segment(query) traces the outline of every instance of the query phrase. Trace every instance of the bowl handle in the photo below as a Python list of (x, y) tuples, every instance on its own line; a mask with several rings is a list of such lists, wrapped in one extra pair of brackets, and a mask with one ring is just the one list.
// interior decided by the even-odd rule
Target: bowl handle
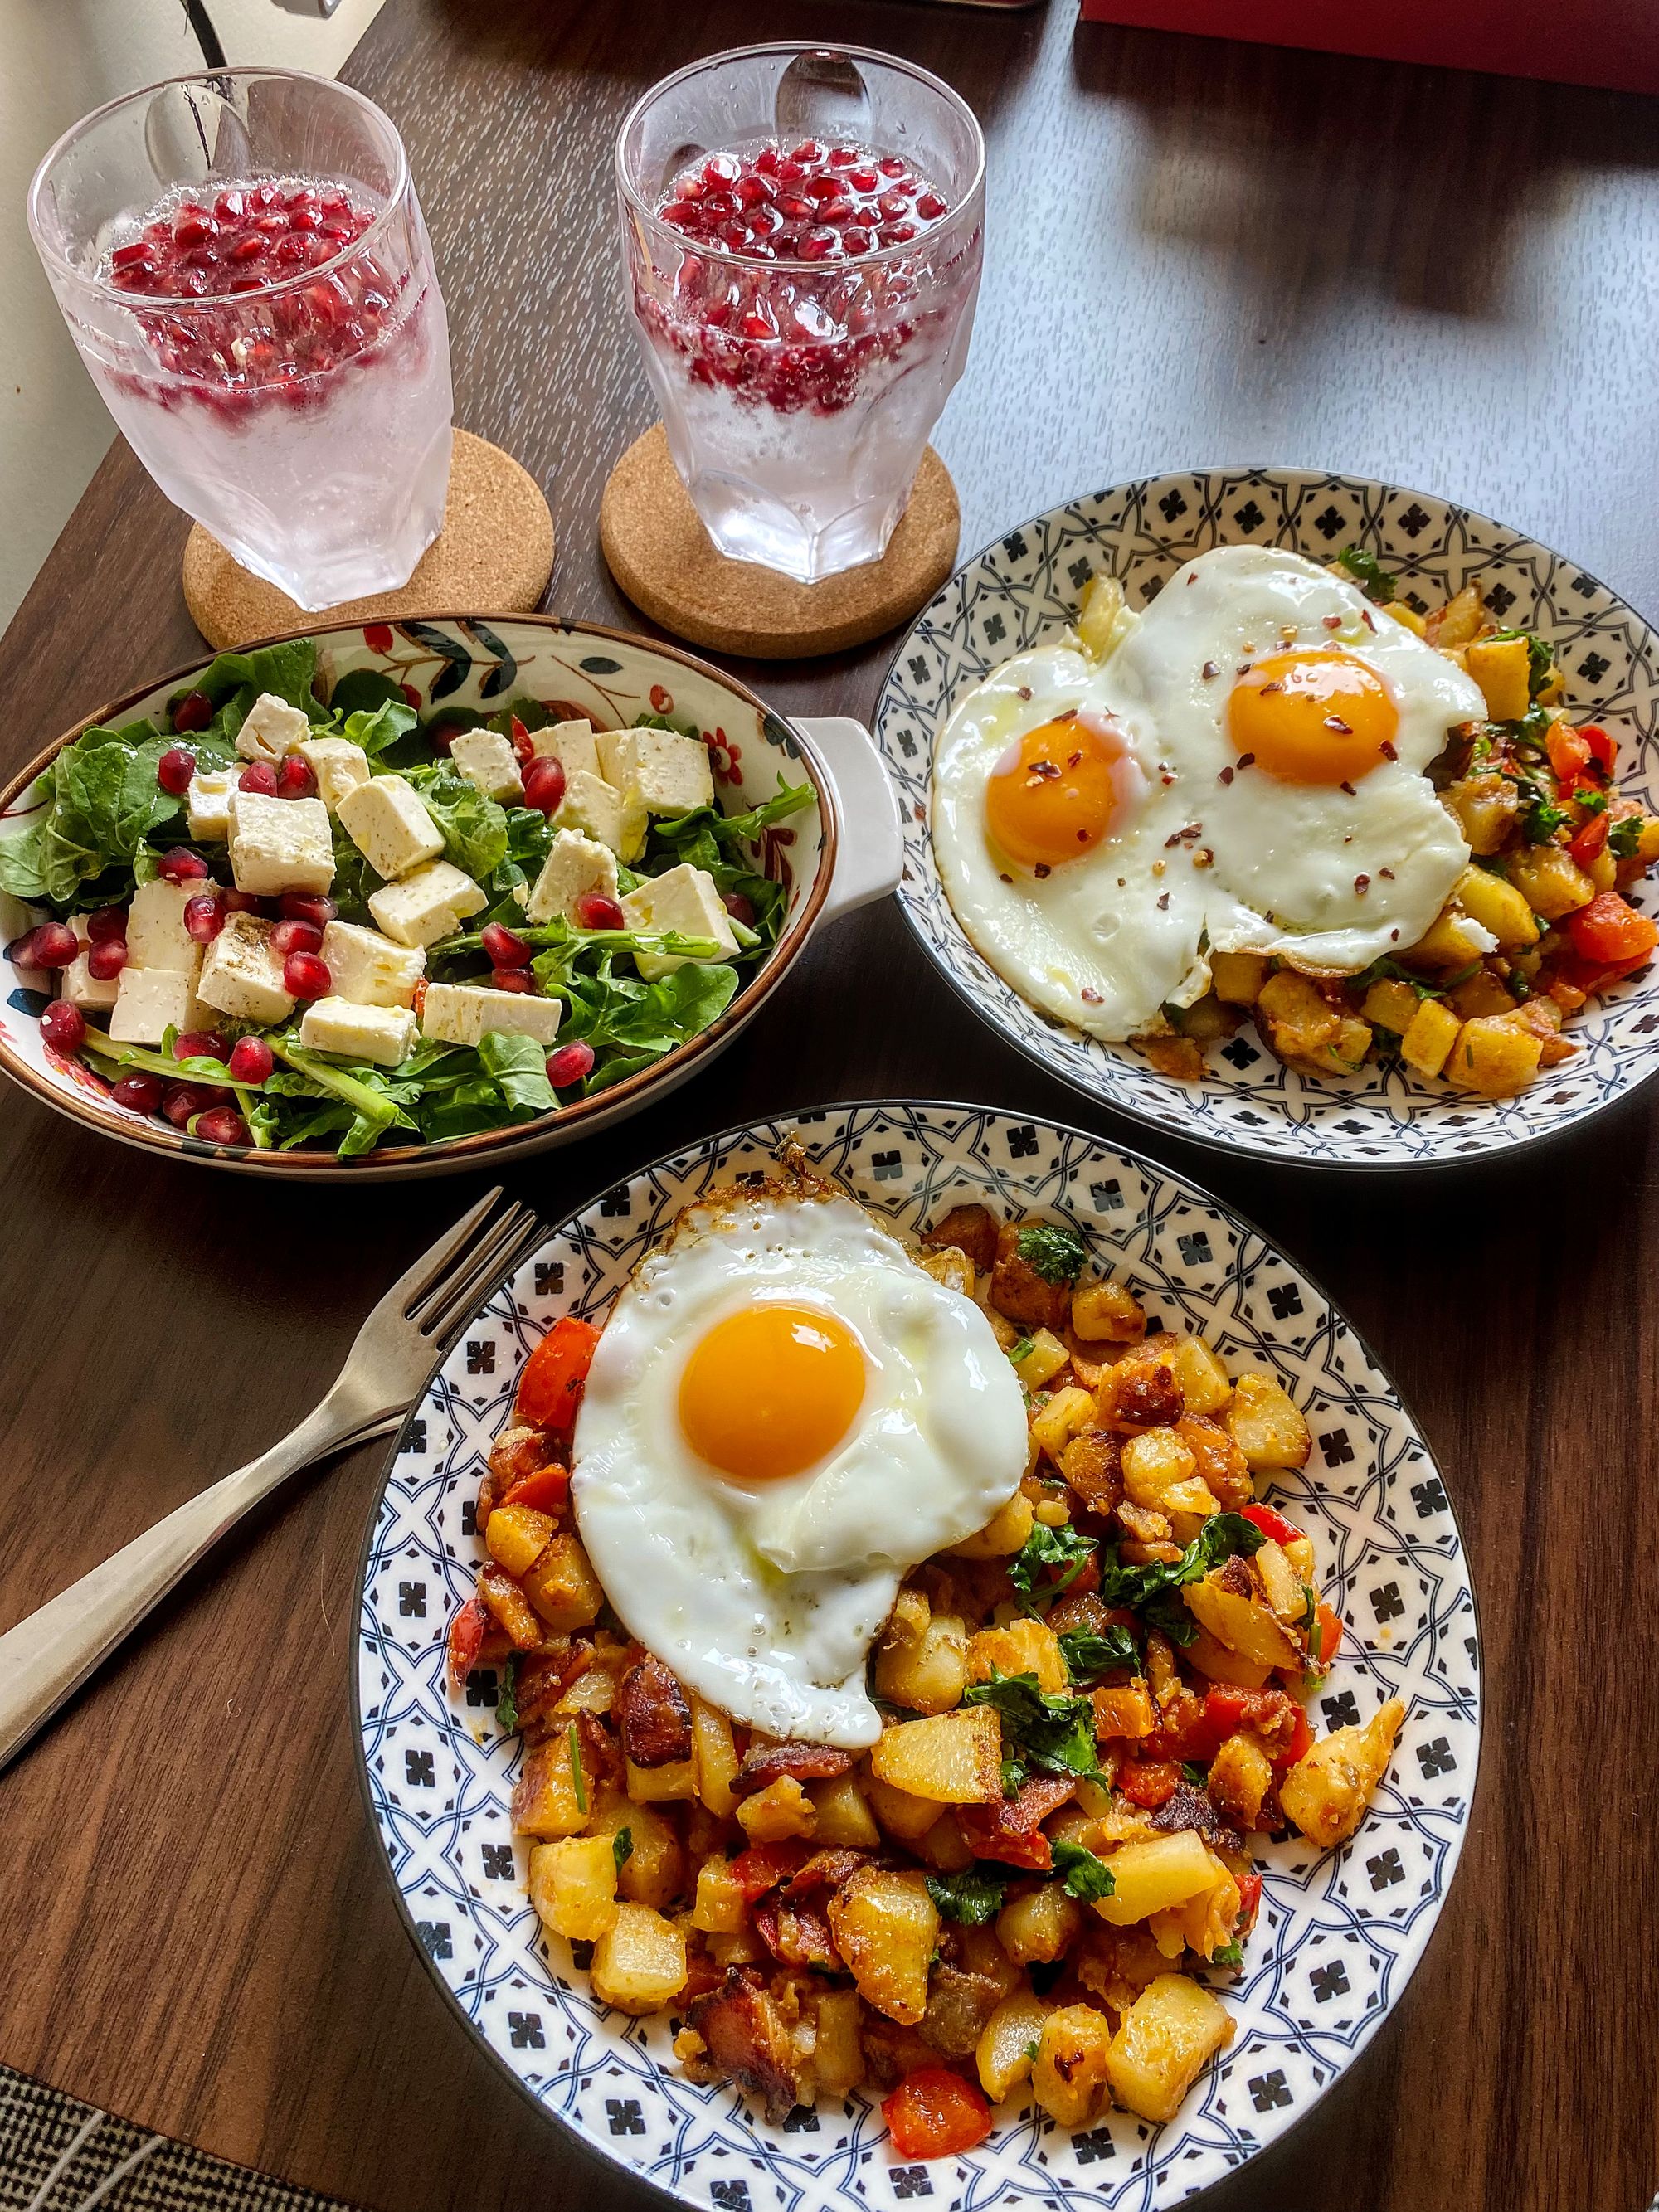
[(859, 720), (845, 716), (794, 718), (823, 757), (835, 790), (842, 836), (834, 873), (818, 921), (824, 927), (858, 908), (891, 894), (898, 886), (903, 865), (903, 842), (897, 797), (869, 731)]

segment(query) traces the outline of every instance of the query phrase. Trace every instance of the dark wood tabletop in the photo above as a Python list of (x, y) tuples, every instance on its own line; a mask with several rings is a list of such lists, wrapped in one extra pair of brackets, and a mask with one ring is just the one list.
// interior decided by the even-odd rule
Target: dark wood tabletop
[[(1659, 108), (1634, 98), (1082, 26), (1069, 0), (1024, 14), (840, 1), (390, 0), (345, 73), (389, 111), (407, 140), (452, 314), (459, 421), (513, 449), (549, 490), (560, 535), (551, 602), (562, 612), (640, 628), (600, 567), (594, 525), (605, 473), (653, 413), (622, 303), (609, 154), (616, 124), (643, 85), (691, 57), (765, 34), (879, 44), (938, 69), (975, 105), (990, 142), (988, 252), (972, 358), (937, 440), (962, 492), (964, 550), (1074, 493), (1154, 469), (1258, 460), (1356, 471), (1465, 500), (1567, 551), (1650, 614), (1659, 610), (1652, 459), (1658, 448)], [(1653, 1094), (1613, 1110), (1556, 1152), (1414, 1178), (1317, 1176), (1196, 1152), (1093, 1109), (1015, 1055), (946, 991), (889, 903), (817, 939), (764, 1012), (708, 1073), (620, 1129), (525, 1165), (511, 1180), (552, 1219), (659, 1152), (748, 1115), (863, 1096), (961, 1098), (1054, 1115), (1148, 1149), (1249, 1212), (1332, 1289), (1397, 1376), (1444, 1469), (1472, 1558), (1484, 1629), (1487, 1723), (1473, 1832), (1425, 1963), (1366, 2056), (1308, 2120), (1212, 2201), (1314, 2212), (1634, 2212), (1659, 2183), (1650, 1821), (1659, 1702), (1659, 1465), (1644, 1429), (1659, 1353)], [(530, 2112), (455, 2025), (406, 1939), (357, 1796), (347, 1694), (354, 1571), (384, 1456), (372, 1448), (297, 1486), (202, 1569), (0, 1786), (0, 2057), (149, 2126), (388, 2212), (559, 2212), (642, 2202)], [(118, 1149), (8, 1089), (0, 1121), (6, 1389), (0, 1397), (0, 1627), (292, 1425), (329, 1381), (363, 1310), (477, 1184), (277, 1192)], [(198, 650), (178, 585), (185, 526), (117, 444), (0, 647), (0, 767), (9, 769), (86, 709)], [(742, 672), (785, 709), (869, 712), (889, 647), (824, 663)]]

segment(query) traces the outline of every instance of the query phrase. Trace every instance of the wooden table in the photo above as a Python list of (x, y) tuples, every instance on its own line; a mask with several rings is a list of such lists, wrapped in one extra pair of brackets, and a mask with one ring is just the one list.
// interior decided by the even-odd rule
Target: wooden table
[[(1068, 495), (1152, 468), (1259, 459), (1347, 468), (1463, 498), (1568, 550), (1646, 609), (1658, 609), (1656, 108), (1634, 99), (1076, 26), (1066, 0), (1027, 15), (793, 0), (758, 10), (725, 0), (391, 0), (346, 71), (404, 130), (434, 234), (453, 322), (459, 420), (514, 450), (550, 491), (560, 526), (559, 609), (628, 624), (593, 542), (603, 475), (651, 415), (620, 295), (608, 150), (617, 120), (645, 82), (689, 58), (761, 33), (885, 44), (939, 70), (974, 101), (990, 138), (991, 241), (972, 360), (939, 440), (963, 492), (965, 549)], [(1313, 1176), (1150, 1146), (1252, 1214), (1334, 1290), (1417, 1407), (1455, 1495), (1479, 1586), (1487, 1667), (1485, 1766), (1462, 1869), (1424, 1967), (1364, 2060), (1298, 2130), (1213, 2200), (1226, 2206), (1632, 2212), (1659, 2180), (1652, 2000), (1659, 1970), (1649, 1835), (1659, 1672), (1659, 1467), (1644, 1427), (1659, 1342), (1652, 1103), (1638, 1100), (1557, 1154), (1411, 1181)], [(155, 2128), (392, 2212), (544, 2212), (641, 2201), (537, 2122), (454, 2026), (399, 1927), (354, 1778), (345, 1686), (357, 1545), (381, 1465), (373, 1449), (307, 1484), (213, 1561), (0, 1787), (0, 2057)], [(329, 1378), (362, 1311), (474, 1186), (277, 1194), (118, 1151), (8, 1090), (3, 1123), (8, 1361), (0, 1474), (0, 1626), (291, 1424)], [(1014, 1103), (1142, 1142), (1019, 1060), (946, 993), (888, 905), (820, 942), (726, 1057), (659, 1109), (514, 1178), (552, 1218), (658, 1152), (747, 1114), (867, 1095)], [(176, 580), (185, 525), (116, 447), (0, 648), (0, 749), (14, 761), (102, 698), (197, 650)], [(879, 647), (832, 664), (750, 674), (784, 708), (869, 711), (886, 658)]]

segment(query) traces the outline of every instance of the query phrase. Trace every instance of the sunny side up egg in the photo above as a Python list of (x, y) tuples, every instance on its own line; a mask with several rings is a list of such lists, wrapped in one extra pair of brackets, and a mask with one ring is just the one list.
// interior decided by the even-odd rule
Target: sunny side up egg
[(981, 1310), (932, 1278), (852, 1199), (774, 1187), (689, 1208), (617, 1299), (597, 1346), (573, 1440), (573, 1499), (579, 1530), (609, 1601), (632, 1635), (708, 1703), (769, 1733), (860, 1749), (878, 1738), (881, 1720), (865, 1688), (865, 1660), (907, 1569), (982, 1528), (1018, 1487), (1029, 1450), (1023, 1394)]
[(1027, 1000), (1098, 1037), (1121, 1040), (1158, 1027), (1161, 1008), (1191, 1005), (1209, 986), (1209, 951), (1274, 953), (1310, 971), (1352, 973), (1423, 935), (1468, 860), (1467, 844), (1425, 774), (1455, 725), (1485, 715), (1480, 688), (1450, 661), (1315, 562), (1275, 549), (1236, 545), (1200, 556), (1176, 574), (1144, 615), (1122, 620), (1103, 661), (1072, 640), (1026, 653), (994, 672), (959, 704), (935, 747), (932, 817), (934, 854), (955, 914), (980, 952)]

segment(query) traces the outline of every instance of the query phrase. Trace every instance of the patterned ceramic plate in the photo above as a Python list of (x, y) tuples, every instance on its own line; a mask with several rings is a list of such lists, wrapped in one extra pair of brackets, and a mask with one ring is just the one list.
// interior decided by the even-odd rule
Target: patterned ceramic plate
[[(462, 2019), (520, 2086), (591, 2146), (690, 2205), (736, 2212), (860, 2212), (928, 2196), (972, 2209), (1014, 2195), (1149, 2212), (1189, 2197), (1279, 2137), (1353, 2061), (1404, 1989), (1445, 1899), (1468, 1820), (1479, 1751), (1479, 1662), (1473, 1596), (1455, 1517), (1426, 1447), (1387, 1377), (1325, 1296), (1248, 1225), (1148, 1161), (1055, 1125), (957, 1106), (844, 1106), (715, 1137), (618, 1185), (555, 1233), (469, 1322), (401, 1435), (364, 1548), (354, 1689), (368, 1807), (410, 1929)], [(1295, 1841), (1266, 1846), (1263, 1910), (1244, 1971), (1224, 1988), (1238, 2033), (1171, 2124), (1155, 2128), (1120, 2112), (1077, 2136), (1012, 2106), (981, 2148), (956, 2160), (908, 2166), (890, 2155), (878, 2106), (856, 2094), (772, 2128), (732, 2090), (696, 2087), (672, 2063), (670, 2021), (628, 2020), (596, 2004), (565, 1943), (544, 1940), (524, 1891), (528, 1847), (512, 1832), (508, 1805), (520, 1750), (495, 1729), (493, 1681), (476, 1674), (459, 1706), (443, 1684), (446, 1624), (471, 1589), (481, 1555), (472, 1505), (489, 1443), (506, 1420), (521, 1361), (560, 1312), (599, 1315), (678, 1212), (713, 1186), (765, 1169), (793, 1129), (822, 1171), (912, 1229), (958, 1200), (1065, 1218), (1134, 1284), (1156, 1322), (1200, 1328), (1228, 1362), (1271, 1367), (1306, 1413), (1317, 1443), (1310, 1465), (1273, 1492), (1316, 1538), (1323, 1576), (1350, 1627), (1316, 1716), (1326, 1727), (1356, 1721), (1396, 1692), (1410, 1708), (1389, 1777), (1355, 1840), (1329, 1855)]]
[(1143, 607), (1186, 560), (1221, 543), (1271, 544), (1325, 561), (1350, 544), (1376, 552), (1419, 611), (1439, 603), (1479, 575), (1500, 619), (1537, 629), (1554, 644), (1575, 711), (1618, 726), (1625, 789), (1659, 812), (1659, 634), (1575, 563), (1468, 508), (1364, 479), (1273, 469), (1163, 475), (1106, 489), (1012, 530), (962, 568), (925, 609), (895, 655), (878, 705), (875, 733), (902, 798), (908, 853), (899, 899), (921, 942), (953, 986), (1016, 1047), (1087, 1095), (1189, 1139), (1268, 1158), (1346, 1167), (1419, 1167), (1521, 1146), (1572, 1127), (1659, 1070), (1659, 966), (1624, 982), (1570, 1028), (1581, 1051), (1511, 1101), (1485, 1101), (1417, 1078), (1395, 1060), (1369, 1066), (1352, 1078), (1310, 1081), (1279, 1062), (1248, 1025), (1209, 1054), (1205, 1080), (1188, 1085), (1161, 1076), (1132, 1048), (1104, 1044), (1029, 1006), (991, 969), (957, 924), (934, 864), (927, 826), (932, 743), (962, 697), (992, 669), (1068, 623), (1090, 573), (1104, 568), (1122, 580), (1131, 607)]

